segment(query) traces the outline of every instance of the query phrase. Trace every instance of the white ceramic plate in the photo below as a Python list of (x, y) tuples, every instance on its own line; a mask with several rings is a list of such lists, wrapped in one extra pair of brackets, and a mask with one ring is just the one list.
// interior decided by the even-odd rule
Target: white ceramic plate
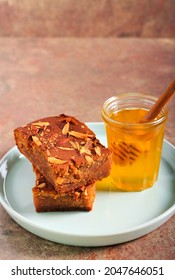
[[(92, 212), (63, 212), (41, 213), (36, 213), (34, 208), (31, 189), (34, 185), (34, 176), (31, 165), (25, 157), (14, 147), (4, 156), (0, 163), (0, 202), (11, 217), (24, 228), (33, 233), (45, 239), (65, 244), (81, 246), (102, 246), (120, 243), (132, 240), (142, 236), (156, 229), (171, 217), (175, 212), (175, 147), (166, 141), (164, 141), (162, 158), (158, 181), (152, 188), (141, 192), (133, 192), (129, 193), (123, 192), (112, 192), (98, 191)], [(96, 134), (102, 143), (106, 145), (105, 130), (102, 123), (88, 123), (88, 125)]]

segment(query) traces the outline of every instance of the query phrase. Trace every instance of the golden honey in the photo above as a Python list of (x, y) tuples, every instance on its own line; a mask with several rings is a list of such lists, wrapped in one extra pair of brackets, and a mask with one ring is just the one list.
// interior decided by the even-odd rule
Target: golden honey
[[(127, 107), (127, 101), (121, 109), (119, 106), (109, 112), (107, 118), (103, 113), (102, 115), (106, 125), (106, 130), (108, 145), (112, 152), (112, 170), (109, 178), (113, 189), (118, 189), (126, 191), (138, 191), (146, 189), (153, 186), (158, 177), (161, 155), (165, 124), (165, 117), (161, 114), (155, 121), (148, 123), (142, 123), (141, 120), (150, 108), (142, 108), (140, 103), (138, 108), (129, 103), (131, 107)], [(136, 103), (138, 104), (138, 99)]]

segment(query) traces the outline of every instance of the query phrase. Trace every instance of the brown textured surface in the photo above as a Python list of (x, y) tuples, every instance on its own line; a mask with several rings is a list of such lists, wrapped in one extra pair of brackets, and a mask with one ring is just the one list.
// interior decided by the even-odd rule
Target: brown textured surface
[[(138, 91), (147, 92), (158, 96), (175, 75), (175, 40), (171, 39), (27, 39), (10, 39), (0, 38), (0, 45), (0, 121), (0, 157), (14, 145), (13, 132), (14, 128), (35, 119), (64, 112), (77, 117), (84, 121), (101, 121), (100, 113), (103, 102), (109, 97), (118, 92)], [(123, 244), (100, 248), (82, 248), (57, 244), (42, 239), (26, 231), (13, 221), (0, 205), (0, 259), (175, 259), (175, 215), (158, 229), (147, 235), (137, 240)], [(169, 119), (167, 125), (165, 137), (175, 145), (175, 97), (169, 105)]]
[(61, 114), (56, 116), (51, 116), (34, 121), (24, 126), (19, 127), (14, 130), (15, 141), (19, 150), (28, 158), (32, 164), (36, 165), (38, 169), (56, 189), (58, 191), (64, 192), (85, 185), (91, 184), (98, 180), (101, 180), (109, 175), (111, 166), (111, 154), (110, 150), (102, 145), (93, 132), (84, 123), (73, 117)]
[(36, 181), (36, 185), (32, 189), (34, 206), (37, 212), (61, 211), (69, 211), (78, 210), (91, 211), (93, 206), (93, 204), (95, 197), (95, 183), (87, 186), (82, 186), (72, 191), (70, 191), (62, 193), (56, 191), (55, 189), (37, 169), (35, 168)]
[(0, 36), (39, 36), (44, 37), (48, 36), (71, 37), (73, 36), (78, 37), (148, 37), (175, 37), (175, 19), (174, 15), (175, 5), (175, 0), (126, 0), (122, 1), (118, 0), (60, 0), (29, 0), (25, 0), (21, 1), (17, 0), (0, 0)]

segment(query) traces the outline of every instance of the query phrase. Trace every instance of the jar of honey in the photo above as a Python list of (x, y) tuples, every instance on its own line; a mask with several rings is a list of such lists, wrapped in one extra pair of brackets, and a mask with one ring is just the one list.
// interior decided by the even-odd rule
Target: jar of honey
[(140, 191), (152, 187), (158, 177), (164, 133), (165, 125), (168, 115), (166, 107), (163, 109), (156, 119), (150, 122), (144, 123), (142, 120), (144, 116), (156, 101), (156, 98), (146, 94), (136, 93), (125, 93), (109, 98), (104, 104), (102, 110), (102, 117), (104, 121), (106, 129), (107, 139), (109, 149), (112, 151), (112, 168), (110, 176), (112, 187), (112, 189), (118, 189), (126, 191)]

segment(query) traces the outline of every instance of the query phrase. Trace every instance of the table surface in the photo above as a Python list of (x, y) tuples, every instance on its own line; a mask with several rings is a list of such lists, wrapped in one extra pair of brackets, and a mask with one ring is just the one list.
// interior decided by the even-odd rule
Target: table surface
[[(101, 121), (101, 108), (104, 101), (111, 96), (121, 92), (146, 92), (158, 97), (175, 75), (175, 39), (121, 39), (113, 38), (105, 39), (47, 38), (43, 39), (37, 38), (28, 39), (20, 38), (0, 38), (0, 158), (14, 145), (13, 130), (14, 128), (38, 118), (63, 113), (74, 115), (83, 121)], [(70, 246), (47, 241), (28, 232), (11, 219), (1, 205), (0, 208), (0, 259), (104, 259), (175, 259), (175, 215), (156, 230), (136, 240), (112, 246), (94, 248)], [(168, 106), (169, 112), (169, 119), (166, 127), (165, 138), (175, 145), (175, 97)]]

